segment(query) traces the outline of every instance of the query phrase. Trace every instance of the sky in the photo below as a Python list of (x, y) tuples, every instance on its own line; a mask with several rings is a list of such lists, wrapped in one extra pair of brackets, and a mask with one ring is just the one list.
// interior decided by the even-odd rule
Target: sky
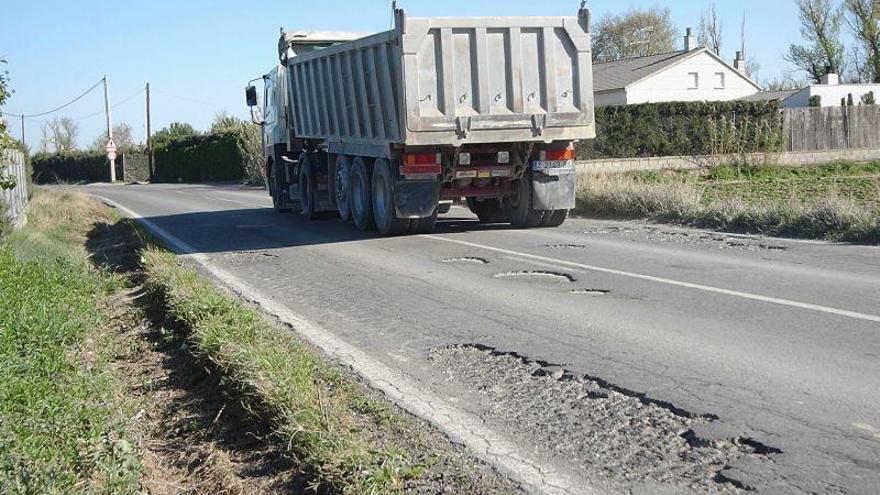
[[(391, 0), (269, 0), (246, 2), (239, 0), (165, 0), (137, 1), (63, 0), (4, 1), (0, 23), (0, 58), (5, 58), (14, 93), (2, 112), (33, 114), (54, 108), (77, 96), (107, 75), (114, 123), (125, 122), (132, 127), (135, 140), (144, 141), (145, 121), (144, 85), (151, 83), (152, 125), (154, 132), (172, 122), (188, 122), (198, 129), (208, 129), (215, 114), (223, 111), (247, 119), (243, 90), (248, 81), (267, 72), (277, 61), (277, 44), (280, 26), (292, 30), (382, 31), (391, 28)], [(700, 14), (715, 3), (724, 28), (723, 58), (732, 60), (739, 45), (741, 18), (747, 14), (747, 55), (761, 63), (758, 81), (783, 76), (793, 70), (781, 57), (789, 45), (800, 40), (794, 0), (669, 0), (665, 1), (589, 0), (594, 19), (633, 8), (670, 7), (673, 20), (682, 33), (687, 26), (697, 27)], [(397, 0), (412, 17), (450, 16), (575, 15), (580, 0)], [(79, 125), (78, 146), (87, 148), (105, 129), (102, 92), (98, 89), (59, 113), (25, 120), (26, 138), (32, 149), (39, 149), (41, 124), (52, 118), (64, 116), (76, 119)], [(12, 136), (21, 138), (20, 119), (6, 116)]]

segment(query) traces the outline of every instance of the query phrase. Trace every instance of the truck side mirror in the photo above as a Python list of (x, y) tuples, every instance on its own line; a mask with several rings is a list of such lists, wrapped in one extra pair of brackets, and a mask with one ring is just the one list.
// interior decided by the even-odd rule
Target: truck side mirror
[(247, 105), (250, 107), (254, 107), (258, 104), (256, 87), (250, 84), (246, 89), (246, 95)]

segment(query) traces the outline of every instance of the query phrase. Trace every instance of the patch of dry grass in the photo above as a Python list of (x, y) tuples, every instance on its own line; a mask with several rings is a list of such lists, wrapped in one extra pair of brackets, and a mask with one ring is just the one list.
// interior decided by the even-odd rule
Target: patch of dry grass
[(643, 218), (723, 230), (803, 238), (867, 242), (880, 242), (880, 211), (863, 202), (844, 197), (832, 188), (823, 196), (806, 198), (793, 196), (784, 199), (772, 196), (755, 197), (751, 189), (749, 195), (730, 193), (718, 200), (706, 196), (706, 189), (697, 182), (686, 178), (639, 174), (583, 173), (579, 176), (577, 213), (589, 216), (632, 219)]

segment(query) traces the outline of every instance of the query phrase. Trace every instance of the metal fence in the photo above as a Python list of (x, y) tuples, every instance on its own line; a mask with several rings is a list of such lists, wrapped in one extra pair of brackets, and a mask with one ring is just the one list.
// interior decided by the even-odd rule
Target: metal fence
[(15, 187), (11, 189), (4, 189), (0, 188), (0, 201), (7, 206), (7, 214), (15, 222), (23, 212), (28, 203), (28, 191), (26, 166), (24, 156), (21, 152), (9, 150), (4, 151), (0, 151), (0, 175), (14, 178)]
[(880, 105), (861, 105), (857, 106), (792, 108), (783, 109), (783, 123), (788, 142), (788, 151), (814, 151), (852, 149), (880, 149)]

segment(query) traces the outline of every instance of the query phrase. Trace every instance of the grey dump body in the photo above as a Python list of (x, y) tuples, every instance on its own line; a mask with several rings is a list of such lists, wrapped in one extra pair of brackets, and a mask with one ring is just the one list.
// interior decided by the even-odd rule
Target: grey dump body
[(398, 10), (393, 30), (313, 50), (295, 50), (289, 39), (281, 38), (280, 55), (286, 74), (293, 137), (325, 141), (329, 153), (390, 158), (394, 146), (456, 146), (476, 144), (568, 141), (595, 138), (589, 12), (583, 9), (578, 17), (419, 18), (411, 18)]

